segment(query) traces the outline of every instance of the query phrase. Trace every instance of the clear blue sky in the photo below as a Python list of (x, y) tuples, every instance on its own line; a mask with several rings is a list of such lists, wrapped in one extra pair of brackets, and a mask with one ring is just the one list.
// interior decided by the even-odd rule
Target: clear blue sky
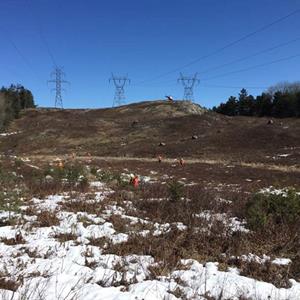
[[(300, 0), (127, 0), (104, 1), (100, 0), (0, 0), (0, 24), (1, 36), (0, 59), (0, 84), (5, 86), (11, 83), (20, 83), (32, 91), (39, 106), (54, 106), (54, 95), (46, 84), (53, 67), (52, 54), (57, 65), (65, 67), (66, 79), (71, 82), (63, 96), (65, 107), (106, 107), (111, 106), (114, 94), (114, 86), (108, 83), (111, 72), (120, 75), (128, 74), (132, 84), (126, 88), (126, 103), (152, 99), (161, 99), (167, 94), (172, 94), (177, 100), (183, 97), (183, 88), (177, 82), (180, 67), (214, 51), (300, 8)], [(216, 77), (220, 75), (287, 57), (300, 54), (300, 12), (214, 55), (182, 69), (185, 76), (198, 72), (201, 83), (195, 89), (195, 102), (210, 108), (231, 96), (239, 93), (239, 87), (256, 87), (247, 89), (255, 95), (263, 91), (266, 87), (281, 81), (300, 81), (300, 56), (292, 59), (243, 72)], [(298, 40), (273, 50), (209, 72), (204, 71), (256, 53), (266, 49), (298, 38)], [(157, 79), (160, 75), (175, 69), (179, 70)]]

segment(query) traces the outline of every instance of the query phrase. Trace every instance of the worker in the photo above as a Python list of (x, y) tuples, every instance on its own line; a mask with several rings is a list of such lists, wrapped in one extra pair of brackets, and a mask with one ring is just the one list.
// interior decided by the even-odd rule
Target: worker
[(138, 188), (139, 183), (139, 179), (137, 175), (135, 175), (132, 181), (134, 188)]
[(58, 165), (59, 168), (62, 169), (64, 168), (64, 164), (62, 160), (59, 160)]
[(179, 162), (182, 167), (183, 167), (185, 163), (182, 157), (181, 159), (180, 157)]
[(164, 97), (168, 98), (166, 99), (169, 101), (173, 102), (174, 100), (172, 96), (170, 95)]

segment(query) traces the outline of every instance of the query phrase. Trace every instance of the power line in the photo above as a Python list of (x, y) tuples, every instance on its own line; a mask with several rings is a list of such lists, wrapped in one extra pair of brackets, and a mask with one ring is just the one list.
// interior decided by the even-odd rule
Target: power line
[[(227, 66), (232, 65), (234, 64), (248, 59), (274, 50), (288, 45), (298, 41), (300, 40), (300, 37), (293, 39), (276, 45), (262, 50), (250, 55), (240, 58), (224, 64), (207, 69), (201, 72), (201, 74), (208, 73), (215, 70), (220, 69)], [(165, 82), (168, 86), (173, 86), (176, 84), (168, 84), (175, 81), (173, 80), (168, 80), (160, 84), (160, 86), (163, 85), (165, 86)], [(238, 88), (240, 87), (235, 87), (219, 86), (222, 88)], [(145, 86), (145, 85), (139, 84), (134, 85), (137, 86)], [(146, 85), (147, 86), (159, 86), (154, 84), (150, 85)], [(251, 88), (265, 88), (263, 87), (248, 87)], [(213, 86), (217, 88), (219, 87), (217, 86)], [(203, 80), (207, 80), (209, 79), (205, 79)], [(231, 72), (227, 73), (230, 74)], [(264, 65), (266, 64), (261, 64)], [(233, 71), (236, 72), (238, 71)], [(216, 75), (219, 76), (221, 75)]]
[(47, 53), (48, 54), (53, 65), (53, 66), (57, 67), (56, 61), (48, 43), (43, 33), (42, 26), (40, 20), (40, 18), (35, 14), (31, 0), (26, 0), (27, 6), (28, 6), (28, 10), (31, 11), (33, 16), (35, 20), (35, 23), (37, 27), (37, 31), (43, 44), (46, 49)]
[[(244, 88), (249, 89), (265, 89), (269, 87), (270, 86), (257, 86), (253, 85), (247, 86), (231, 86), (223, 85), (205, 84), (201, 84), (201, 87), (208, 88), (212, 88), (229, 89), (240, 89)], [(177, 85), (176, 83), (170, 84), (166, 84), (168, 85), (161, 83), (157, 83), (159, 84), (147, 85), (147, 87), (173, 87)], [(174, 82), (174, 80), (171, 81)], [(170, 82), (169, 80), (168, 82)]]
[(243, 72), (254, 69), (269, 65), (277, 63), (284, 61), (290, 60), (295, 58), (300, 57), (300, 54), (296, 54), (291, 56), (282, 58), (272, 61), (260, 64), (250, 67), (238, 70), (225, 73), (221, 74), (215, 76), (202, 79), (202, 81), (206, 81), (211, 80), (213, 79), (222, 77), (233, 74)]
[(63, 79), (65, 75), (61, 68), (55, 67), (54, 71), (51, 73), (51, 77), (54, 77), (54, 79), (48, 81), (48, 83), (55, 83), (55, 88), (53, 89), (55, 92), (55, 107), (63, 108), (62, 94), (62, 90), (64, 90), (62, 87), (63, 84), (69, 83), (69, 82)]
[(270, 87), (268, 86), (235, 86), (213, 85), (202, 85), (202, 87), (209, 88), (213, 88), (230, 89), (243, 89), (241, 88), (250, 89), (266, 89)]
[(8, 41), (17, 53), (23, 62), (26, 66), (38, 80), (40, 79), (39, 77), (32, 66), (31, 62), (30, 62), (20, 49), (12, 39), (10, 35), (9, 35), (6, 30), (2, 25), (1, 27), (6, 33), (6, 37)]
[(261, 27), (256, 30), (249, 33), (236, 40), (235, 40), (212, 52), (195, 59), (192, 61), (174, 69), (157, 76), (150, 79), (139, 82), (139, 84), (142, 83), (149, 81), (153, 81), (160, 78), (179, 71), (196, 63), (200, 61), (220, 53), (221, 52), (255, 35), (258, 33), (262, 32), (276, 24), (281, 22), (290, 17), (300, 12), (300, 9), (298, 9), (276, 20)]
[(120, 77), (122, 76), (115, 76), (113, 73), (112, 76), (109, 80), (109, 82), (113, 82), (115, 86), (115, 94), (113, 103), (113, 107), (115, 106), (119, 106), (123, 104), (124, 104), (125, 95), (125, 91), (124, 88), (127, 83), (129, 84), (130, 83), (130, 79), (126, 76)]
[(224, 67), (240, 62), (248, 59), (274, 50), (288, 45), (292, 43), (296, 42), (300, 40), (300, 37), (297, 38), (283, 43), (281, 43), (275, 46), (267, 48), (250, 55), (240, 58), (224, 64), (207, 69), (201, 72), (201, 74), (207, 73)]

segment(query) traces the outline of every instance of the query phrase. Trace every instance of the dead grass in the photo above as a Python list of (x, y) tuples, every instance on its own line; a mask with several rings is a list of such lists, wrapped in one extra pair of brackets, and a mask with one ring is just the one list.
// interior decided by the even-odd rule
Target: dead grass
[(132, 212), (132, 214), (138, 217), (147, 218), (155, 222), (164, 223), (182, 222), (184, 224), (188, 226), (198, 226), (199, 218), (195, 215), (208, 210), (214, 213), (223, 213), (229, 211), (228, 204), (220, 202), (213, 193), (208, 192), (199, 186), (184, 187), (182, 191), (182, 197), (178, 197), (178, 199), (173, 200), (168, 186), (164, 185), (151, 184), (149, 185), (146, 184), (138, 193), (137, 197), (133, 201), (133, 205), (137, 210)]
[(75, 240), (77, 239), (77, 235), (75, 233), (69, 232), (71, 233), (58, 233), (54, 235), (54, 239), (55, 237), (60, 243), (64, 243), (71, 240)]
[(265, 263), (260, 263), (252, 260), (250, 261), (244, 261), (240, 259), (233, 258), (228, 261), (228, 265), (237, 267), (240, 271), (240, 275), (248, 277), (258, 279), (256, 280), (270, 282), (279, 288), (291, 288), (291, 284), (288, 279), (291, 278), (292, 274), (290, 274), (290, 266), (282, 266), (274, 264), (270, 261), (266, 261)]
[(22, 235), (19, 235), (14, 238), (2, 238), (1, 237), (0, 242), (2, 242), (7, 245), (11, 246), (14, 245), (25, 244), (26, 242), (26, 241), (23, 237)]
[(0, 277), (0, 289), (14, 291), (12, 292), (16, 292), (18, 288), (21, 284), (21, 283), (8, 278), (2, 277)]
[(80, 212), (85, 212), (89, 214), (98, 214), (104, 210), (106, 203), (105, 201), (101, 202), (95, 202), (94, 198), (91, 200), (89, 195), (85, 196), (86, 195), (82, 194), (80, 196), (75, 199), (67, 199), (64, 201), (60, 203), (62, 210), (75, 213)]
[[(135, 254), (153, 256), (158, 264), (150, 270), (153, 278), (162, 275), (167, 275), (172, 270), (179, 267), (180, 258), (193, 258), (203, 263), (210, 261), (219, 261), (221, 269), (226, 270), (230, 266), (238, 267), (243, 275), (273, 283), (279, 287), (288, 287), (288, 277), (300, 281), (299, 251), (300, 247), (299, 224), (295, 224), (287, 226), (275, 224), (247, 233), (230, 231), (222, 222), (206, 220), (197, 216), (200, 212), (226, 213), (228, 217), (235, 216), (243, 220), (246, 216), (245, 209), (252, 192), (260, 188), (278, 180), (279, 187), (289, 183), (293, 185), (297, 184), (297, 178), (267, 170), (253, 170), (235, 167), (231, 169), (216, 165), (206, 166), (197, 164), (179, 168), (161, 164), (138, 162), (121, 162), (115, 163), (99, 161), (97, 163), (109, 168), (115, 174), (120, 174), (125, 166), (133, 172), (139, 174), (148, 174), (152, 170), (157, 170), (157, 178), (167, 173), (174, 176), (175, 180), (187, 177), (186, 183), (198, 180), (196, 186), (185, 186), (181, 197), (172, 200), (167, 185), (161, 184), (162, 180), (155, 184), (145, 184), (136, 189), (128, 187), (115, 186), (116, 192), (100, 203), (95, 203), (95, 193), (82, 194), (79, 190), (70, 192), (71, 198), (60, 202), (61, 210), (77, 213), (84, 212), (91, 214), (100, 215), (108, 204), (116, 204), (123, 207), (128, 215), (162, 224), (180, 222), (187, 226), (187, 230), (181, 231), (173, 226), (170, 231), (158, 236), (153, 235), (153, 225), (141, 222), (135, 223), (130, 220), (117, 215), (112, 215), (108, 221), (112, 223), (117, 232), (131, 233), (128, 241), (120, 244), (114, 244), (107, 238), (90, 239), (90, 244), (103, 249), (106, 254), (128, 255)], [(37, 195), (44, 195), (66, 191), (59, 185), (42, 185), (38, 187), (38, 180), (31, 185), (31, 177), (33, 181), (41, 175), (21, 165), (16, 169), (11, 169), (23, 174), (28, 196)], [(274, 257), (284, 257), (292, 259), (292, 263), (288, 268), (275, 266), (271, 264), (260, 265), (253, 263), (246, 263), (236, 259), (229, 258), (251, 253), (261, 256), (265, 254)], [(55, 212), (37, 212), (31, 204), (24, 213), (28, 215), (37, 215), (37, 226), (47, 226), (59, 225), (59, 220)], [(77, 236), (72, 233), (65, 233), (54, 236), (61, 243), (71, 240), (76, 240)], [(1, 242), (11, 245), (26, 243), (23, 238), (2, 239)], [(151, 230), (152, 233), (145, 237), (141, 236), (138, 232), (145, 229)], [(86, 226), (91, 225), (90, 220), (83, 218), (79, 220)], [(130, 199), (125, 198), (123, 191), (130, 192)], [(94, 262), (87, 260), (91, 267), (95, 267)], [(220, 197), (231, 202), (220, 201)], [(39, 254), (31, 252), (32, 257)], [(206, 184), (213, 178), (211, 185)], [(244, 180), (250, 177), (252, 182)], [(25, 184), (20, 179), (20, 184)]]
[[(6, 137), (0, 147), (3, 152), (13, 149), (15, 153), (57, 155), (75, 152), (80, 156), (90, 152), (94, 155), (108, 156), (112, 153), (120, 157), (128, 156), (135, 157), (152, 157), (159, 154), (169, 158), (177, 158), (181, 156), (211, 160), (238, 161), (266, 163), (270, 161), (265, 157), (273, 153), (275, 149), (283, 149), (287, 146), (299, 146), (300, 127), (298, 119), (282, 119), (283, 127), (278, 123), (268, 127), (266, 118), (244, 117), (229, 117), (209, 112), (202, 115), (192, 115), (181, 109), (179, 102), (171, 104), (158, 101), (145, 103), (136, 103), (124, 108), (120, 112), (119, 108), (95, 110), (65, 110), (61, 111), (40, 109), (26, 111), (22, 117), (14, 122), (13, 126), (16, 131), (24, 128), (28, 129), (20, 134)], [(284, 159), (286, 165), (294, 165), (293, 158), (288, 157)], [(166, 147), (158, 147), (159, 142), (166, 142)], [(192, 135), (197, 135), (199, 139), (193, 140)], [(133, 121), (138, 121), (138, 125), (133, 127)]]
[(59, 211), (43, 211), (38, 214), (37, 215), (37, 219), (36, 221), (38, 226), (43, 227), (47, 227), (56, 226), (60, 224), (60, 221), (57, 216), (58, 212)]
[(89, 241), (90, 241), (89, 245), (95, 246), (100, 248), (103, 249), (108, 245), (109, 241), (106, 237), (102, 237), (100, 238), (90, 238)]
[(112, 214), (108, 220), (108, 221), (112, 223), (114, 228), (117, 232), (124, 233), (129, 232), (127, 231), (131, 230), (130, 223), (129, 221), (122, 217), (123, 216)]
[[(215, 224), (210, 233), (199, 232), (197, 233), (191, 229), (184, 231), (173, 228), (167, 233), (160, 236), (154, 236), (150, 234), (145, 237), (135, 234), (131, 234), (127, 242), (119, 244), (113, 244), (106, 240), (107, 245), (103, 253), (112, 253), (121, 256), (136, 254), (139, 255), (149, 255), (155, 258), (157, 264), (149, 269), (153, 278), (160, 276), (165, 276), (175, 269), (180, 268), (180, 259), (194, 259), (205, 264), (208, 261), (219, 261), (223, 270), (227, 270), (228, 266), (234, 266), (240, 269), (241, 275), (272, 283), (278, 287), (289, 288), (289, 278), (299, 278), (299, 271), (296, 267), (286, 266), (278, 266), (267, 262), (263, 264), (252, 262), (245, 262), (239, 259), (232, 259), (232, 255), (241, 255), (249, 252), (256, 246), (255, 241), (250, 239), (246, 234), (226, 235), (219, 224)], [(103, 240), (102, 243), (99, 247), (103, 247)]]

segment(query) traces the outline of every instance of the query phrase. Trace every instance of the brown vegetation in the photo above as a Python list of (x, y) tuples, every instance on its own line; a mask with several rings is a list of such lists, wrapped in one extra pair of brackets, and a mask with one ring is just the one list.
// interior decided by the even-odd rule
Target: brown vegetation
[[(188, 103), (181, 106), (181, 102), (172, 103), (161, 101), (132, 104), (115, 109), (80, 110), (31, 109), (26, 112), (23, 117), (18, 120), (13, 124), (11, 129), (22, 133), (1, 138), (0, 143), (0, 151), (5, 152), (11, 150), (15, 153), (28, 155), (37, 154), (52, 154), (61, 155), (70, 154), (74, 152), (78, 155), (106, 156), (133, 157), (156, 157), (159, 153), (163, 157), (177, 158), (181, 156), (207, 159), (224, 160), (236, 162), (243, 161), (247, 163), (272, 163), (284, 165), (295, 165), (299, 159), (300, 135), (300, 119), (285, 119), (277, 120), (271, 125), (267, 125), (268, 119), (264, 118), (244, 117), (228, 117), (211, 112), (194, 114)], [(276, 156), (285, 153), (291, 154), (286, 157)], [(137, 126), (132, 126), (133, 121), (138, 121)], [(164, 147), (158, 146), (162, 143), (166, 145)], [(198, 139), (192, 139), (195, 135)]]

